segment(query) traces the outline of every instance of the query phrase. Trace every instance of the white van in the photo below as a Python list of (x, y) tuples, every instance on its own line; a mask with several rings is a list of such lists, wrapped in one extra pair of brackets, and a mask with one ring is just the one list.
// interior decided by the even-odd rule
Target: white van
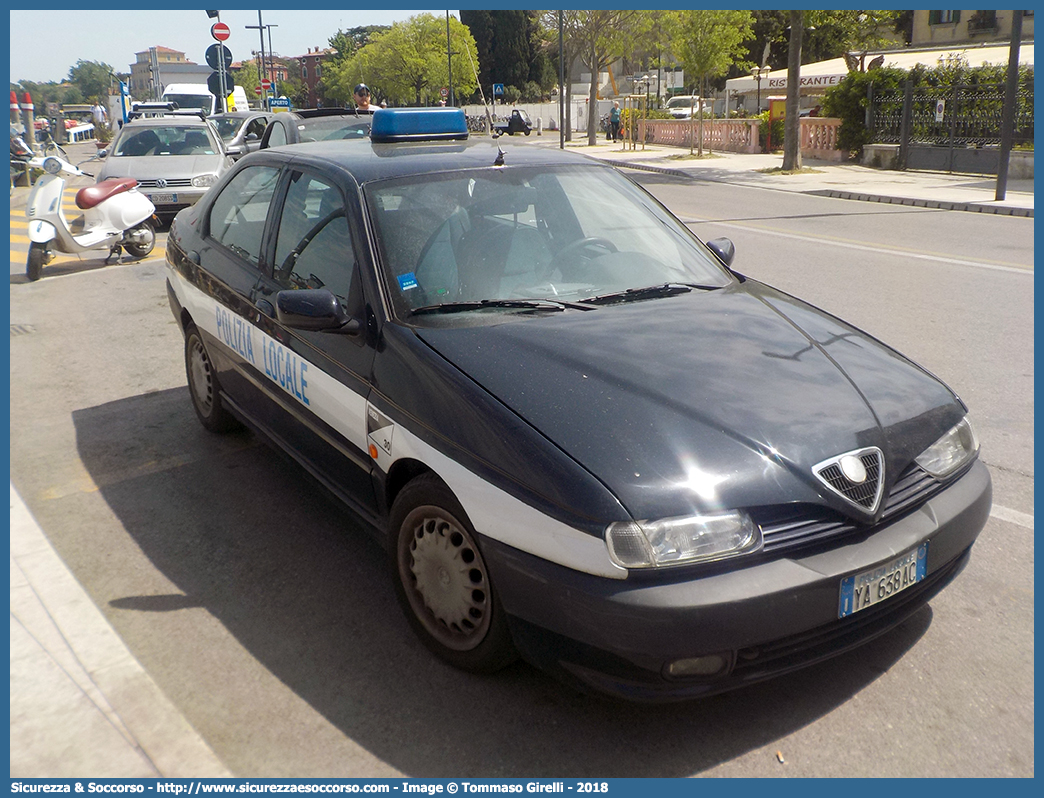
[(696, 114), (700, 113), (701, 109), (706, 111), (706, 105), (702, 103), (698, 96), (690, 95), (677, 95), (670, 98), (667, 102), (665, 108), (671, 115), (675, 119), (690, 119)]
[[(205, 83), (197, 84), (170, 84), (165, 87), (163, 94), (163, 102), (177, 102), (179, 110), (201, 110), (210, 115), (217, 112), (217, 101)], [(241, 86), (235, 85), (232, 90), (229, 110), (235, 110), (244, 111), (249, 109), (247, 97), (244, 90)], [(235, 108), (230, 107), (234, 104)]]

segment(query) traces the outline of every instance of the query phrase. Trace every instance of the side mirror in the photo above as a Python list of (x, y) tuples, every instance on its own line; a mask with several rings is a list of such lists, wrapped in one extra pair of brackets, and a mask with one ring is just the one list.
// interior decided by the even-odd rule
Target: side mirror
[(327, 331), (354, 334), (361, 330), (362, 326), (358, 320), (352, 318), (345, 312), (338, 299), (327, 289), (281, 290), (276, 296), (276, 318), (279, 323), (291, 328), (312, 331)]
[(735, 256), (735, 247), (732, 241), (726, 237), (721, 237), (705, 242), (706, 246), (720, 259), (725, 266), (730, 266)]
[(240, 145), (232, 145), (227, 147), (226, 148), (226, 154), (232, 158), (236, 158), (240, 157), (245, 154), (245, 148)]
[(246, 135), (245, 140), (248, 141), (255, 141), (259, 140), (258, 134), (251, 132)]

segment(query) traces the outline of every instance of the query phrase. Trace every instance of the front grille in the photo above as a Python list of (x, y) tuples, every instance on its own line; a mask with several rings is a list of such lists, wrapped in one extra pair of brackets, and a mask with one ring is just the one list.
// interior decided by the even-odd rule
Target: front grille
[[(821, 481), (834, 491), (849, 501), (871, 512), (875, 512), (880, 496), (881, 482), (883, 478), (883, 456), (879, 449), (871, 448), (838, 456), (813, 467), (813, 471)], [(860, 481), (855, 481), (845, 475), (846, 459), (859, 461), (855, 465), (861, 464), (866, 476)]]
[(853, 482), (848, 479), (837, 464), (833, 464), (821, 470), (819, 474), (821, 478), (825, 480), (837, 491), (853, 502), (868, 509), (872, 509), (876, 497), (878, 481), (880, 477), (879, 457), (872, 453), (862, 455), (860, 459), (867, 473), (865, 481), (858, 483)]
[[(828, 540), (832, 542), (866, 528), (827, 508), (810, 505), (797, 505), (787, 508), (766, 508), (751, 511), (754, 519), (761, 526), (764, 543), (763, 552), (775, 554), (785, 553)], [(885, 523), (915, 509), (945, 487), (945, 483), (940, 482), (913, 463), (900, 476), (885, 499), (881, 523)]]
[[(191, 178), (167, 178), (165, 188), (191, 187)], [(159, 188), (158, 179), (138, 179), (139, 187), (148, 188)]]

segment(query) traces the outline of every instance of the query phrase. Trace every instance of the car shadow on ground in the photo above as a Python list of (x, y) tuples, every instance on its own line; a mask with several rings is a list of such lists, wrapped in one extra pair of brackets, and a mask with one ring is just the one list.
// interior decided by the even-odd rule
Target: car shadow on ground
[[(192, 672), (172, 676), (160, 666), (183, 655), (179, 651), (135, 648), (135, 632), (148, 627), (150, 615), (203, 607), (259, 663), (355, 743), (404, 774), (430, 777), (475, 776), (678, 777), (699, 773), (790, 734), (838, 708), (888, 670), (927, 631), (933, 615), (926, 606), (894, 631), (859, 649), (803, 671), (728, 694), (680, 704), (634, 705), (578, 693), (522, 662), (486, 678), (462, 673), (434, 658), (412, 634), (396, 602), (383, 550), (352, 516), (298, 467), (245, 431), (226, 436), (208, 435), (196, 423), (185, 388), (133, 397), (73, 412), (79, 457), (119, 524), (110, 524), (115, 542), (128, 533), (161, 576), (153, 581), (177, 588), (143, 596), (140, 578), (105, 560), (105, 540), (86, 547), (72, 529), (54, 544), (106, 615), (176, 704), (186, 690), (207, 691)], [(208, 739), (221, 757), (222, 739)], [(281, 771), (277, 755), (269, 772)]]

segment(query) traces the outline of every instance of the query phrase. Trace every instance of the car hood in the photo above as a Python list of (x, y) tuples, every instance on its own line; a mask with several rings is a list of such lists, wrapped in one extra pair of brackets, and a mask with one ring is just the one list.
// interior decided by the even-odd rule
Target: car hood
[(581, 311), (507, 316), (499, 323), (450, 328), (420, 328), (415, 331), (425, 342), (548, 438), (608, 487), (637, 520), (799, 501), (829, 504), (844, 513), (852, 510), (820, 486), (810, 467), (835, 455), (873, 445), (885, 453), (885, 490), (906, 466), (964, 415), (963, 405), (943, 383), (874, 338), (801, 301), (751, 280), (728, 288)]
[(188, 178), (207, 173), (220, 173), (224, 170), (225, 155), (180, 155), (182, 156), (136, 157), (109, 157), (98, 175), (99, 180), (111, 177), (130, 177), (138, 179), (179, 178)]

